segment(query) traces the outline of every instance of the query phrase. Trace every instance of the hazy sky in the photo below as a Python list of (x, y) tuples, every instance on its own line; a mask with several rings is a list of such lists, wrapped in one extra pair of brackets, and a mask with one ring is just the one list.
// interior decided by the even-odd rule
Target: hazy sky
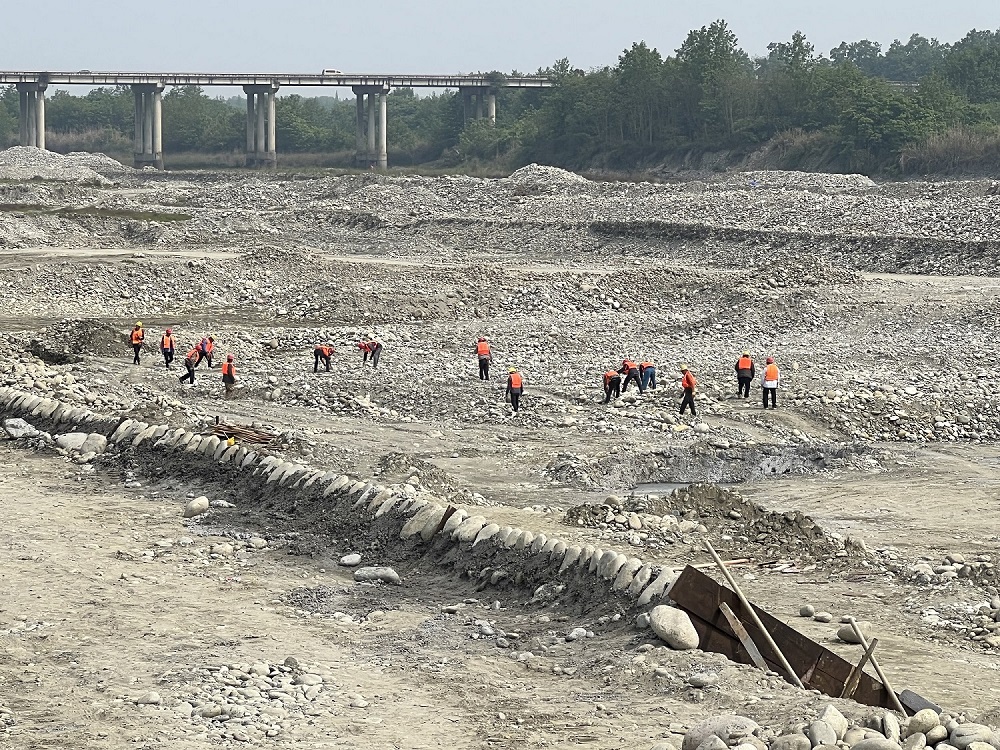
[(4, 3), (5, 39), (0, 51), (0, 69), (19, 70), (230, 71), (317, 72), (329, 66), (346, 72), (395, 73), (450, 73), (516, 69), (528, 73), (566, 56), (575, 67), (588, 68), (614, 64), (621, 51), (640, 39), (671, 55), (689, 31), (721, 18), (727, 20), (749, 55), (764, 54), (769, 41), (784, 41), (800, 29), (824, 56), (842, 41), (866, 38), (887, 44), (915, 33), (955, 42), (971, 29), (1000, 28), (999, 0), (725, 0), (477, 0), (170, 0), (161, 3), (150, 0), (48, 0), (42, 3), (8, 1)]

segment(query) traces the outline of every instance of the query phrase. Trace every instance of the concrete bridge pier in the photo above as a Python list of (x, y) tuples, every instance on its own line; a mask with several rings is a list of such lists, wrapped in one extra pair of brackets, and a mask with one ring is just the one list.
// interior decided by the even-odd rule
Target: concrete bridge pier
[(243, 85), (247, 100), (247, 129), (246, 166), (257, 168), (274, 168), (276, 164), (276, 113), (275, 96), (279, 86), (274, 84)]
[(160, 82), (151, 84), (137, 84), (132, 86), (135, 104), (134, 113), (134, 167), (139, 168), (150, 166), (163, 170), (162, 125), (162, 93), (164, 86)]
[(466, 123), (473, 119), (477, 121), (487, 118), (491, 124), (496, 125), (496, 95), (495, 90), (489, 87), (461, 87), (460, 92), (463, 98), (463, 107), (464, 119)]
[(387, 86), (357, 86), (351, 87), (356, 96), (356, 163), (383, 170), (387, 169), (387, 96), (389, 91)]
[(17, 83), (16, 88), (19, 94), (19, 143), (23, 146), (30, 146), (45, 149), (45, 105), (44, 94), (47, 84), (40, 82), (32, 83)]

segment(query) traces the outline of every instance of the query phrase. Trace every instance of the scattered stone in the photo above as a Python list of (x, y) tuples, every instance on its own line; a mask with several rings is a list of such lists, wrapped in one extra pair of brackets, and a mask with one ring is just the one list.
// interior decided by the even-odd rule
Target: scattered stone
[(378, 566), (366, 567), (356, 568), (353, 573), (355, 581), (362, 582), (382, 582), (400, 586), (401, 582), (400, 577), (396, 571), (390, 567)]
[(184, 508), (183, 518), (192, 518), (206, 513), (210, 507), (209, 499), (205, 496), (199, 496), (189, 501)]
[(651, 627), (658, 637), (673, 648), (679, 650), (689, 650), (699, 647), (699, 636), (688, 615), (680, 609), (664, 605), (658, 605), (649, 612)]

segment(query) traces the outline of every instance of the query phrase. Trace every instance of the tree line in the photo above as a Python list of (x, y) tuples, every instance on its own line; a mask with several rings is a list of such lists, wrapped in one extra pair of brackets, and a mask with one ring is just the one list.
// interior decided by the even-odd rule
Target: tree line
[[(905, 42), (895, 41), (886, 49), (869, 40), (842, 43), (822, 56), (800, 31), (786, 41), (770, 43), (766, 56), (750, 57), (723, 19), (692, 31), (672, 56), (638, 41), (620, 55), (617, 64), (587, 71), (576, 69), (565, 59), (536, 73), (550, 76), (557, 86), (544, 90), (498, 89), (496, 125), (465, 119), (461, 96), (452, 91), (419, 97), (409, 88), (390, 92), (388, 137), (391, 162), (397, 165), (431, 165), (444, 168), (511, 167), (534, 161), (577, 169), (640, 170), (663, 162), (699, 164), (703, 154), (727, 154), (730, 164), (755, 153), (765, 166), (887, 174), (903, 172), (987, 171), (1000, 166), (1000, 31), (971, 31), (957, 42), (947, 44), (915, 34)], [(245, 145), (245, 103), (242, 97), (211, 97), (198, 87), (174, 87), (163, 95), (163, 141), (168, 163), (170, 153), (240, 154)], [(124, 155), (131, 151), (133, 96), (128, 87), (94, 89), (82, 97), (56, 90), (46, 100), (49, 146), (58, 150), (90, 147)], [(277, 97), (277, 148), (281, 154), (339, 154), (349, 163), (355, 139), (355, 99), (290, 95)], [(18, 94), (11, 86), (0, 93), (0, 147), (17, 143)]]

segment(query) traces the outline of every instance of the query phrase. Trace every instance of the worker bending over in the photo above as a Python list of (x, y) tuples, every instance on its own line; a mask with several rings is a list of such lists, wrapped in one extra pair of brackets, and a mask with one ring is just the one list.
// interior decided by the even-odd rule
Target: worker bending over
[(370, 355), (372, 362), (373, 368), (377, 368), (382, 349), (382, 344), (376, 340), (370, 340), (357, 343), (357, 347), (364, 353), (363, 365), (366, 364)]
[(621, 377), (619, 373), (613, 370), (609, 370), (604, 373), (603, 380), (605, 395), (605, 399), (603, 403), (608, 404), (612, 397), (617, 398), (621, 395)]
[(331, 355), (335, 350), (331, 343), (328, 343), (319, 345), (314, 348), (314, 373), (318, 372), (318, 367), (321, 360), (325, 363), (325, 371), (330, 372), (330, 361)]
[(646, 362), (639, 363), (640, 383), (640, 394), (648, 388), (656, 389), (656, 364), (647, 360)]
[(641, 395), (644, 389), (642, 386), (638, 365), (634, 362), (628, 359), (624, 359), (621, 366), (617, 372), (625, 376), (621, 389), (623, 393), (627, 391), (629, 383), (634, 382), (639, 389)]

